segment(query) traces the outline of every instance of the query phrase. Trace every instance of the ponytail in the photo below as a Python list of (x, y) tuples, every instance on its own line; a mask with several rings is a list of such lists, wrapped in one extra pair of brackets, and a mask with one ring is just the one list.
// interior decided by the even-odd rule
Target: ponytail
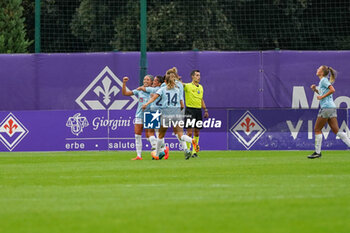
[(177, 71), (176, 67), (172, 67), (174, 68), (167, 70), (165, 77), (165, 81), (168, 89), (173, 89), (175, 86), (176, 85), (175, 82), (177, 75)]
[(329, 73), (329, 77), (330, 77), (329, 79), (331, 84), (332, 84), (334, 83), (337, 76), (337, 71), (332, 68), (333, 67), (328, 67)]
[(337, 71), (331, 67), (329, 66), (322, 65), (323, 69), (323, 76), (329, 78), (330, 83), (332, 84), (334, 83), (337, 76)]

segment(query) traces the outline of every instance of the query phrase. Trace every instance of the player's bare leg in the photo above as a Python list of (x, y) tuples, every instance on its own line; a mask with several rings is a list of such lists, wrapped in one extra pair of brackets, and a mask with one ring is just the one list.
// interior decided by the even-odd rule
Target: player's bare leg
[(339, 128), (337, 118), (335, 117), (328, 119), (328, 123), (331, 128), (333, 133), (337, 136), (346, 144), (349, 149), (350, 146), (350, 140), (346, 134), (347, 133), (341, 132), (339, 132)]

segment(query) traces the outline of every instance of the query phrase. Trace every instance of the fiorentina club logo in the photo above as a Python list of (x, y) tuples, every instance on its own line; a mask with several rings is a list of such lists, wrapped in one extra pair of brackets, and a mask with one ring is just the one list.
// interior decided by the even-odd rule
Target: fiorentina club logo
[(134, 96), (123, 96), (121, 91), (123, 83), (109, 68), (107, 65), (100, 73), (81, 94), (75, 101), (82, 109), (86, 110), (90, 109), (95, 110), (104, 110), (108, 109), (113, 110), (127, 109), (128, 110), (132, 109), (138, 102), (137, 98)]
[(82, 132), (83, 132), (83, 128), (88, 126), (89, 125), (88, 121), (86, 117), (80, 116), (82, 114), (78, 113), (73, 116), (74, 117), (69, 117), (66, 123), (66, 126), (71, 128), (72, 135), (73, 134), (77, 136)]
[(19, 120), (11, 113), (0, 123), (0, 139), (2, 143), (6, 146), (9, 151), (12, 151), (18, 144), (26, 135), (29, 132)]
[(258, 139), (264, 134), (266, 130), (262, 124), (248, 111), (243, 114), (243, 116), (231, 127), (230, 131), (247, 150), (249, 150)]

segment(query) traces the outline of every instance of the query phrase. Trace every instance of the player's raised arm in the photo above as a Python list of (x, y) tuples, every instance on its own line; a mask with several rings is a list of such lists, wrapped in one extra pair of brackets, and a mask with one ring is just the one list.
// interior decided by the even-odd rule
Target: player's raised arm
[(129, 96), (133, 95), (133, 92), (132, 91), (128, 91), (126, 88), (126, 83), (129, 79), (128, 77), (124, 77), (123, 79), (122, 94), (125, 96)]

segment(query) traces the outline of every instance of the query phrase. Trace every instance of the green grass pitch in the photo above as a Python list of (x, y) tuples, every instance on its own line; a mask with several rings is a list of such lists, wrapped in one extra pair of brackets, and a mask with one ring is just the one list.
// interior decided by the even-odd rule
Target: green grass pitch
[(293, 233), (350, 233), (350, 151), (324, 151), (321, 159), (310, 160), (305, 157), (311, 151), (202, 151), (198, 159), (185, 160), (182, 152), (170, 152), (169, 160), (153, 161), (150, 157), (149, 152), (145, 153), (143, 161), (131, 161), (135, 152), (69, 152), (47, 153), (0, 153), (0, 233), (58, 233), (67, 232), (78, 233), (82, 232), (101, 233), (111, 232), (182, 233), (190, 232), (209, 233), (224, 232), (253, 233), (257, 232), (276, 233), (284, 232)]

